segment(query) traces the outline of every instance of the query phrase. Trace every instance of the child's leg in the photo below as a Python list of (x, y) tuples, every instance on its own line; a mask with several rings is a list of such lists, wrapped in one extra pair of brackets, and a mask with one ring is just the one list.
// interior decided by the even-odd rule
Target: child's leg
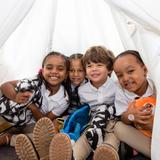
[(103, 141), (104, 133), (106, 126), (107, 122), (108, 124), (108, 119), (110, 116), (110, 114), (108, 110), (107, 111), (107, 106), (105, 105), (100, 105), (102, 106), (98, 106), (94, 112), (93, 115), (92, 119), (90, 123), (91, 123), (91, 127), (86, 131), (86, 136), (88, 140), (88, 142), (93, 150), (95, 150), (97, 146), (98, 145), (102, 143)]
[[(0, 137), (0, 145), (9, 145), (12, 138), (12, 134), (15, 133), (19, 133), (20, 131), (14, 127), (7, 121), (2, 117), (0, 115), (0, 134), (1, 132)], [(5, 131), (6, 129), (6, 133)]]
[(10, 141), (11, 141), (12, 135), (9, 133), (5, 133), (1, 135), (0, 136), (0, 146), (3, 145), (9, 145)]
[(77, 160), (83, 160), (87, 158), (92, 150), (89, 144), (85, 134), (82, 134), (80, 138), (77, 140), (73, 146), (73, 157)]
[(115, 127), (114, 131), (116, 135), (119, 139), (127, 144), (141, 153), (148, 157), (151, 157), (151, 139), (148, 137), (143, 135), (140, 131), (133, 127), (129, 125), (127, 125), (121, 122), (118, 122), (115, 126)]
[(109, 124), (107, 126), (105, 135), (104, 140), (104, 142), (97, 147), (94, 154), (94, 160), (102, 160), (100, 159), (107, 160), (119, 160), (118, 149), (119, 151), (119, 143), (120, 143), (118, 138), (117, 138), (113, 132), (114, 124), (115, 126), (115, 121), (113, 120), (114, 121), (109, 121)]
[(10, 142), (10, 146), (15, 146), (16, 140), (16, 136), (21, 133), (25, 134), (26, 135), (32, 140), (33, 138), (33, 129), (35, 125), (35, 123), (30, 123), (32, 124), (27, 124), (26, 127), (18, 129), (17, 128), (13, 128), (10, 132), (12, 136), (11, 137)]

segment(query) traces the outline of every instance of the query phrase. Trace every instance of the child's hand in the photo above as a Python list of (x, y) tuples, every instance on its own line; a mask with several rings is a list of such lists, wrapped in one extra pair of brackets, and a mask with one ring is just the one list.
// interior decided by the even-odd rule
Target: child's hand
[(150, 119), (153, 115), (152, 114), (152, 110), (149, 108), (145, 109), (147, 108), (145, 106), (139, 107), (135, 107), (135, 101), (134, 101), (130, 103), (128, 109), (128, 113), (130, 113), (134, 115), (134, 122), (139, 124), (142, 125), (146, 125), (148, 124)]
[(32, 92), (26, 91), (24, 92), (18, 92), (16, 96), (16, 102), (19, 103), (26, 103), (32, 95)]
[(153, 126), (153, 121), (148, 120), (150, 121), (145, 121), (146, 124), (137, 124), (139, 128), (140, 126), (140, 129), (148, 130), (152, 130)]

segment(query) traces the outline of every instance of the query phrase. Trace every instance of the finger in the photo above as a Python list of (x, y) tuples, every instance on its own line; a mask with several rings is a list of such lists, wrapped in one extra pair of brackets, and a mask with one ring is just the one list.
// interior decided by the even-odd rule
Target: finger
[[(143, 125), (149, 125), (151, 124), (151, 122), (147, 120), (143, 121), (144, 120), (139, 120), (138, 124), (139, 122), (140, 126), (141, 124), (143, 128)], [(144, 127), (145, 127), (146, 126), (144, 126)]]
[(142, 116), (141, 115), (140, 120), (145, 121), (150, 120), (152, 117), (152, 115), (148, 115), (146, 116)]
[(152, 115), (152, 110), (147, 110), (145, 111), (138, 111), (136, 114), (139, 116), (147, 116)]
[(31, 96), (32, 94), (32, 92), (27, 91), (23, 93), (25, 97), (26, 96)]

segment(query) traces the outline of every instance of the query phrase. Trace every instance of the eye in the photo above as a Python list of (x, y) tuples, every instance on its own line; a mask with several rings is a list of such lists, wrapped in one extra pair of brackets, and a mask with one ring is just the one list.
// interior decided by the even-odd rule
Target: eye
[(48, 70), (52, 70), (54, 68), (51, 66), (46, 66), (45, 68)]
[(134, 72), (133, 68), (132, 70), (130, 70), (129, 69), (128, 74), (132, 74)]
[(91, 68), (92, 65), (91, 64), (87, 64), (86, 67), (87, 68)]
[(101, 66), (100, 67), (104, 65), (101, 63), (97, 63), (97, 66)]
[(123, 75), (121, 74), (117, 74), (117, 78), (119, 79), (123, 77)]
[(61, 66), (56, 69), (60, 71), (66, 70), (64, 69), (66, 68)]
[(76, 71), (81, 73), (85, 71), (82, 69), (79, 69)]
[(69, 70), (70, 72), (74, 72), (74, 70), (72, 69)]

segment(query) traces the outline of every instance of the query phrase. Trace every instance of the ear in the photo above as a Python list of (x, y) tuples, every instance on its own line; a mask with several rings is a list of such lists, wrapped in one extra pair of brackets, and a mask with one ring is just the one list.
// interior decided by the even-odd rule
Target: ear
[(69, 72), (67, 71), (65, 77), (65, 81), (69, 75)]
[(44, 68), (41, 68), (41, 72), (43, 76), (44, 70)]
[(145, 65), (143, 66), (144, 74), (146, 77), (147, 75), (148, 71), (146, 66)]
[(42, 72), (42, 68), (40, 68), (38, 72), (40, 75)]

